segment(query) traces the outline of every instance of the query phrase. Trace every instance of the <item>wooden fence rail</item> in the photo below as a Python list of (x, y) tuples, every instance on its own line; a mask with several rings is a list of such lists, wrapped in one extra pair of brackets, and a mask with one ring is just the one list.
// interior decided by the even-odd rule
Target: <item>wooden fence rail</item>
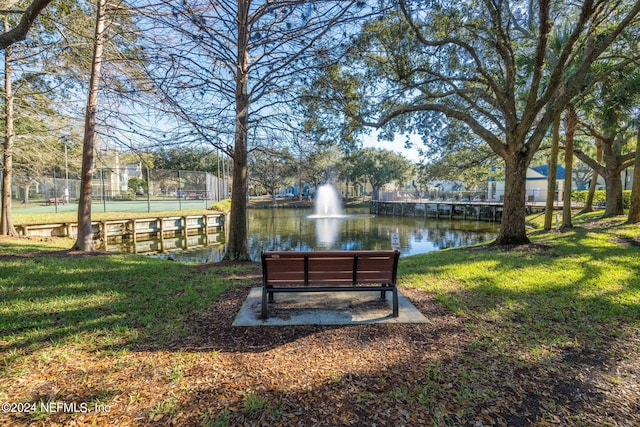
[[(207, 235), (211, 231), (220, 231), (224, 229), (225, 217), (222, 213), (213, 214), (161, 217), (98, 221), (92, 222), (94, 239), (100, 241), (102, 249), (107, 250), (110, 243), (125, 240), (132, 241), (134, 245), (139, 241), (154, 239), (159, 239), (162, 248), (165, 237), (172, 237), (178, 235), (202, 234)], [(65, 223), (41, 224), (24, 224), (16, 226), (16, 230), (23, 236), (40, 237), (67, 237), (76, 238), (78, 226), (76, 222), (67, 222)]]

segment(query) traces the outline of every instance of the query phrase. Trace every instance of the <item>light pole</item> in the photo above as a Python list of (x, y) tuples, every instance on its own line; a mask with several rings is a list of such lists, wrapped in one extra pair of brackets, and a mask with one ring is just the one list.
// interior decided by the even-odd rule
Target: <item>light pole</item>
[(106, 213), (106, 206), (105, 189), (104, 172), (104, 168), (105, 167), (101, 168), (101, 173), (102, 191), (103, 211), (104, 212)]
[(150, 194), (151, 189), (149, 168), (145, 163), (146, 171), (147, 187), (146, 191), (147, 195), (147, 203), (148, 213), (151, 213)]
[(221, 187), (220, 199), (228, 198), (229, 190), (228, 182), (230, 174), (230, 170), (231, 164), (233, 160), (231, 156), (231, 152), (232, 146), (227, 144), (222, 150), (222, 172)]
[[(229, 181), (232, 175), (232, 169), (231, 169), (233, 161), (233, 146), (229, 144), (227, 146), (227, 152), (229, 156), (229, 158), (227, 162), (227, 172), (226, 177), (224, 182), (225, 186), (225, 198), (229, 198)], [(247, 202), (249, 198), (249, 193), (247, 190)], [(248, 182), (247, 180), (247, 184), (248, 186)]]
[[(102, 186), (102, 191), (103, 211), (106, 212), (106, 197), (107, 193), (106, 190), (104, 173), (107, 166), (107, 157), (109, 153), (109, 148), (103, 148), (99, 149), (98, 160), (102, 163), (102, 167), (100, 171), (100, 175)], [(110, 189), (112, 188), (114, 168), (113, 170), (110, 166), (110, 173), (109, 177)], [(113, 196), (113, 191), (111, 191), (111, 196)], [(100, 153), (104, 153), (101, 157)]]
[(218, 203), (221, 199), (222, 187), (221, 180), (220, 159), (220, 151), (221, 151), (219, 147), (216, 148), (217, 174), (217, 189), (216, 187), (217, 195), (217, 201)]
[(55, 213), (58, 213), (58, 200), (56, 184), (56, 176), (55, 167), (54, 165), (53, 172), (53, 200), (55, 208)]
[(68, 163), (68, 157), (67, 140), (65, 136), (64, 140), (64, 144), (65, 166), (65, 183), (66, 187), (64, 193), (64, 201), (65, 203), (69, 203), (69, 199), (70, 195), (69, 190), (69, 184)]
[(177, 193), (179, 205), (179, 210), (181, 210), (181, 201), (183, 193), (181, 187), (181, 174), (179, 168), (178, 171), (178, 189)]

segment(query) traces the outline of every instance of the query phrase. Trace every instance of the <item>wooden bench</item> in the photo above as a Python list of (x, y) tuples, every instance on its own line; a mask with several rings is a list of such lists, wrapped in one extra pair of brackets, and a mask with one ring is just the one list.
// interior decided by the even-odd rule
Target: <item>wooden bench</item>
[(59, 198), (51, 197), (46, 201), (46, 205), (48, 206), (52, 204), (64, 204), (64, 200), (63, 198)]
[(261, 254), (263, 280), (261, 318), (268, 319), (268, 302), (274, 302), (274, 293), (285, 292), (321, 292), (364, 291), (381, 291), (381, 298), (386, 299), (386, 292), (392, 292), (392, 317), (398, 317), (398, 295), (396, 282), (399, 251), (330, 251), (302, 252), (288, 251), (284, 252), (268, 251)]

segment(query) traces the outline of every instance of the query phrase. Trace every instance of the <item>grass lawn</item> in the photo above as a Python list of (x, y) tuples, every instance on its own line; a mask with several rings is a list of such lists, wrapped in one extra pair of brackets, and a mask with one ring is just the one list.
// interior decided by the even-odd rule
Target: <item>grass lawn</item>
[[(472, 426), (489, 425), (640, 426), (640, 226), (623, 225), (623, 217), (605, 221), (592, 214), (577, 217), (575, 229), (559, 232), (531, 231), (532, 245), (502, 249), (484, 245), (440, 251), (401, 259), (399, 270), (400, 289), (431, 321), (422, 325), (375, 324), (352, 326), (231, 327), (231, 323), (250, 287), (260, 284), (260, 267), (253, 263), (190, 265), (132, 255), (70, 253), (71, 240), (0, 239), (0, 403), (4, 403), (0, 425), (194, 425), (203, 426), (262, 425), (395, 425)], [(541, 218), (531, 217), (534, 228)]]
[[(128, 219), (165, 217), (184, 216), (211, 214), (212, 210), (202, 209), (190, 209), (192, 210), (172, 211), (163, 211), (150, 213), (142, 212), (92, 212), (92, 221)], [(20, 224), (51, 224), (69, 222), (77, 222), (77, 209), (73, 211), (54, 213), (24, 213), (20, 212), (12, 214), (13, 223), (17, 225)]]

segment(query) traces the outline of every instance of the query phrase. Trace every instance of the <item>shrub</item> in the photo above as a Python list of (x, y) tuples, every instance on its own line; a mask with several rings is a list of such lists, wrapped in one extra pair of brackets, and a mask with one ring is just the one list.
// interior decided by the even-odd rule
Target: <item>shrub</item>
[[(579, 203), (585, 203), (588, 195), (588, 190), (582, 190), (578, 191), (572, 191), (572, 200)], [(594, 205), (604, 205), (606, 201), (606, 190), (596, 190), (594, 194)], [(631, 190), (623, 190), (623, 205), (626, 210), (630, 207)]]
[(231, 199), (224, 199), (222, 200), (217, 202), (212, 205), (211, 205), (210, 209), (222, 212), (227, 212), (230, 210), (231, 206)]

